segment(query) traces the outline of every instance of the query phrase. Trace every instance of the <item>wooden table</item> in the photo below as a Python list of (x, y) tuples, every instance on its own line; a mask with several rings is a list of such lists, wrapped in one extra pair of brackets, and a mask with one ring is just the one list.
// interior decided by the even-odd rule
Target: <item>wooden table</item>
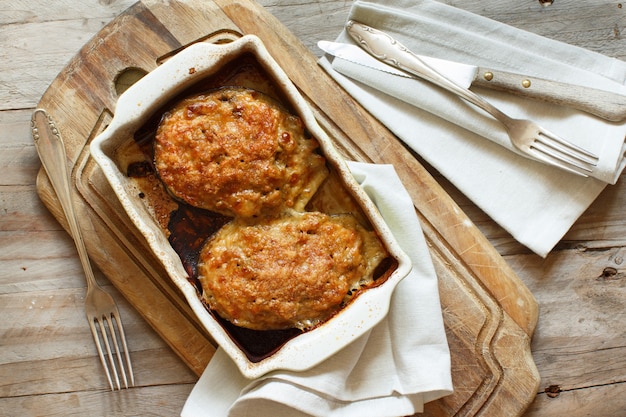
[[(30, 115), (48, 85), (76, 52), (109, 21), (133, 4), (134, 0), (69, 2), (36, 0), (25, 3), (4, 2), (0, 30), (0, 147), (2, 174), (0, 178), (0, 266), (0, 415), (178, 415), (197, 378), (100, 273), (98, 277), (117, 298), (132, 347), (135, 371), (141, 385), (135, 389), (113, 393), (100, 389), (100, 366), (85, 322), (83, 305), (85, 280), (71, 239), (37, 197), (35, 179), (40, 166), (29, 130)], [(626, 411), (626, 319), (625, 259), (626, 241), (625, 183), (622, 178), (616, 186), (608, 187), (545, 260), (524, 249), (442, 178), (437, 177), (450, 195), (469, 216), (536, 297), (541, 311), (532, 344), (533, 355), (541, 376), (540, 389), (526, 416), (617, 416)], [(626, 59), (626, 10), (620, 3), (604, 0), (569, 2), (558, 0), (546, 8), (535, 0), (450, 0), (446, 3), (555, 39), (581, 46), (622, 60)], [(262, 4), (300, 38), (316, 55), (321, 53), (315, 45), (319, 39), (333, 39), (340, 30), (352, 3), (340, 1), (309, 2), (260, 0)]]

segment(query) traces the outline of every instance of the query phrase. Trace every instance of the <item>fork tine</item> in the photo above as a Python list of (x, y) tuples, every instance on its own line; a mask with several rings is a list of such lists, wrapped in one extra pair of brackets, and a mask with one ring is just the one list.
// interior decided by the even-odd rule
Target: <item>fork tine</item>
[[(128, 383), (124, 367), (118, 342), (116, 335), (116, 330), (114, 327), (112, 319), (111, 321), (112, 314), (108, 314), (104, 317), (107, 323), (109, 331), (112, 344), (114, 348), (115, 354), (117, 358), (119, 368), (114, 368), (115, 375), (119, 377), (120, 372), (122, 377), (125, 388), (128, 388)], [(111, 356), (111, 360), (112, 366), (114, 365), (113, 356)]]
[[(130, 377), (130, 386), (134, 387), (135, 383), (134, 379), (134, 375), (129, 351), (127, 347), (126, 337), (124, 331), (118, 311), (115, 311), (113, 315), (112, 315), (115, 319), (118, 331), (119, 331), (123, 350), (124, 352), (127, 369)], [(126, 375), (124, 376), (125, 380), (126, 380)], [(121, 362), (121, 355), (120, 360)]]
[(570, 172), (586, 177), (592, 172), (598, 161), (598, 157), (592, 153), (546, 130), (535, 125), (535, 138), (529, 145), (527, 149), (530, 154), (537, 159)]
[[(598, 157), (594, 154), (577, 145), (566, 140), (544, 129), (539, 131), (539, 134), (537, 140), (546, 145), (564, 154), (565, 155), (593, 166), (597, 165)], [(547, 140), (542, 139), (547, 137)]]
[(98, 331), (94, 323), (97, 321), (93, 318), (89, 318), (90, 327), (102, 366), (103, 366), (109, 384), (112, 391), (114, 390), (114, 387), (110, 372), (101, 345), (101, 339), (98, 333)]
[[(88, 319), (99, 357), (109, 384), (112, 391), (121, 390), (121, 387), (119, 374), (122, 373), (122, 381), (125, 388), (133, 387), (135, 384), (131, 361), (125, 335), (119, 314), (115, 306), (112, 312), (103, 314), (99, 317), (88, 317)], [(114, 353), (117, 358), (117, 366), (114, 357)], [(122, 349), (125, 359), (122, 358)]]
[[(554, 158), (550, 155), (545, 154), (537, 149), (532, 147), (529, 152), (531, 156), (538, 160), (547, 164), (557, 167), (574, 174), (585, 177), (589, 177), (588, 173), (582, 171), (574, 168), (570, 164), (562, 162)], [(589, 170), (586, 171), (589, 172)]]
[(575, 160), (562, 154), (555, 152), (553, 148), (546, 146), (539, 142), (537, 142), (532, 144), (529, 149), (529, 153), (535, 158), (546, 163), (560, 168), (569, 172), (577, 174), (587, 178), (592, 171), (590, 164), (586, 165), (579, 160)]
[[(101, 317), (97, 319), (101, 332), (102, 339), (104, 343), (108, 357), (109, 361), (110, 369), (114, 377), (117, 389), (121, 389), (119, 378), (115, 365), (114, 359), (112, 353), (108, 335), (105, 327)], [(106, 321), (109, 318), (104, 317)]]
[[(106, 316), (107, 323), (111, 334), (112, 342), (115, 348), (115, 353), (117, 357), (120, 372), (121, 372), (125, 388), (129, 387), (127, 375), (120, 349), (120, 342), (123, 344), (122, 348), (125, 354), (127, 365), (132, 376), (132, 369), (130, 363), (130, 357), (127, 349), (121, 320), (114, 310), (111, 314)], [(120, 334), (120, 341), (118, 341), (117, 335), (118, 331)], [(113, 319), (115, 320), (115, 326), (113, 321)]]
[(530, 147), (538, 150), (551, 157), (563, 162), (574, 166), (580, 169), (591, 172), (593, 167), (597, 165), (597, 161), (588, 157), (580, 155), (562, 148), (557, 144), (544, 141), (538, 139), (530, 145)]

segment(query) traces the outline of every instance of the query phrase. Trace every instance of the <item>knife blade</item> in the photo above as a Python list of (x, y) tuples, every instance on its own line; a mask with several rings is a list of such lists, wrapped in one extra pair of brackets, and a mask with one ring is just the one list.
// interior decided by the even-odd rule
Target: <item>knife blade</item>
[[(499, 70), (465, 64), (439, 59), (434, 62), (431, 57), (428, 65), (448, 78), (460, 85), (464, 86), (468, 76), (471, 86), (482, 87), (506, 92), (508, 93), (577, 109), (613, 122), (618, 122), (626, 120), (626, 95), (588, 87), (566, 83)], [(403, 46), (388, 34), (356, 21), (349, 21), (346, 26), (347, 32), (363, 50), (372, 57), (407, 73), (407, 69), (401, 64), (411, 58), (416, 57), (426, 62), (423, 56), (417, 55)], [(351, 50), (348, 55), (349, 49), (335, 48), (323, 45), (337, 56), (352, 62), (359, 63), (363, 54), (353, 55)], [(381, 47), (374, 37), (384, 35), (395, 43), (398, 48), (371, 49)], [(367, 60), (363, 65), (371, 66), (371, 61)], [(470, 72), (459, 72), (468, 71), (467, 67), (471, 68)]]
[[(350, 44), (325, 41), (318, 41), (318, 47), (324, 52), (335, 57), (363, 66), (395, 75), (408, 78), (416, 78), (407, 72), (387, 64), (382, 61), (375, 58), (360, 47)], [(466, 88), (470, 87), (472, 82), (477, 76), (477, 67), (465, 64), (419, 55), (419, 58), (443, 75), (460, 85)]]

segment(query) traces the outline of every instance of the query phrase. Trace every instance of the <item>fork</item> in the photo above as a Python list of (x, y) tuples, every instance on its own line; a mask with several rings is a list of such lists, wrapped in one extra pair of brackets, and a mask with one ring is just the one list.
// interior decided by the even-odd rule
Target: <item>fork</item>
[[(34, 143), (43, 165), (61, 205), (71, 231), (87, 281), (87, 290), (85, 302), (86, 314), (101, 362), (104, 368), (108, 382), (112, 391), (121, 389), (119, 374), (121, 374), (124, 387), (134, 386), (134, 377), (125, 335), (118, 308), (111, 295), (104, 291), (96, 281), (88, 256), (71, 197), (69, 173), (67, 169), (65, 148), (61, 137), (51, 117), (43, 109), (36, 109), (32, 117), (31, 124)], [(124, 353), (125, 361), (122, 360), (122, 350)], [(117, 366), (114, 358), (113, 352), (117, 358)]]
[(560, 168), (587, 178), (598, 162), (598, 157), (592, 153), (566, 140), (529, 120), (515, 119), (509, 116), (475, 93), (457, 84), (444, 76), (427, 64), (407, 48), (386, 33), (357, 22), (351, 21), (346, 24), (348, 32), (362, 48), (381, 61), (424, 79), (455, 94), (487, 112), (504, 125), (513, 146), (526, 156)]

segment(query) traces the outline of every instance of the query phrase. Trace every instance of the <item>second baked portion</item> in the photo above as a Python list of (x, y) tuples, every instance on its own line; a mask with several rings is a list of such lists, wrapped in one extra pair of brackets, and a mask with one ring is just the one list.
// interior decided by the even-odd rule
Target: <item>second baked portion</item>
[(293, 328), (307, 329), (327, 320), (347, 302), (356, 291), (373, 283), (375, 269), (387, 254), (376, 234), (366, 230), (350, 215), (337, 215), (331, 216), (317, 212), (286, 212), (280, 217), (247, 223), (237, 219), (226, 225), (208, 241), (202, 250), (198, 266), (199, 279), (204, 291), (203, 296), (209, 307), (214, 310), (223, 318), (238, 326), (259, 330)]
[(291, 114), (270, 98), (255, 90), (237, 87), (227, 87), (184, 99), (163, 116), (156, 135), (154, 149), (155, 168), (171, 195), (191, 205), (235, 217), (248, 217), (275, 214), (287, 208), (302, 210), (327, 175), (325, 159), (316, 151), (319, 145), (315, 139), (307, 136), (300, 118)]

